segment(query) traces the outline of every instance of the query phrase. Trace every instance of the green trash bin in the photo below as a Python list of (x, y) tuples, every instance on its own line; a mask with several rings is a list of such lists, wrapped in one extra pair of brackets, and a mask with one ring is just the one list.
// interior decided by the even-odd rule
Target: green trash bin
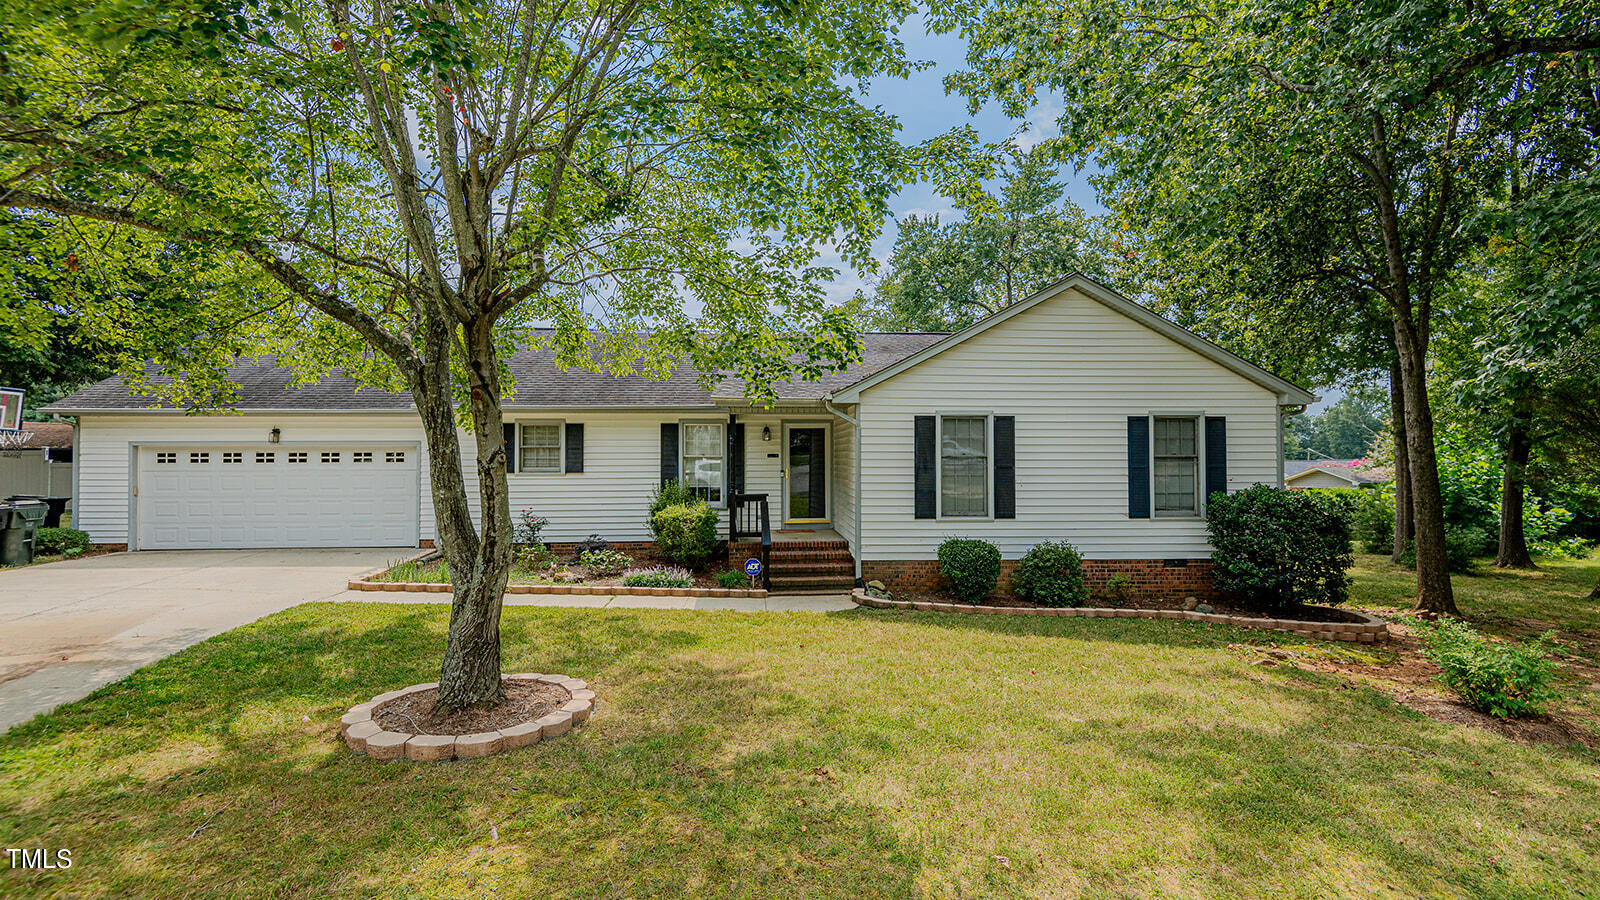
[(27, 564), (33, 561), (35, 540), (38, 528), (48, 513), (48, 506), (41, 502), (17, 502), (4, 512), (0, 512), (0, 519), (6, 520), (0, 526), (0, 566), (11, 566)]

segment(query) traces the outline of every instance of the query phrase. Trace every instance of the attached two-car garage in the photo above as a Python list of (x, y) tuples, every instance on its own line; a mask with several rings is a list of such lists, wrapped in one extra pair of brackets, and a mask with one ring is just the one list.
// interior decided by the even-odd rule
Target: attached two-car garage
[(419, 453), (415, 445), (374, 444), (258, 445), (223, 444), (202, 446), (143, 445), (136, 448), (135, 528), (138, 549), (354, 547), (415, 547), (419, 540)]

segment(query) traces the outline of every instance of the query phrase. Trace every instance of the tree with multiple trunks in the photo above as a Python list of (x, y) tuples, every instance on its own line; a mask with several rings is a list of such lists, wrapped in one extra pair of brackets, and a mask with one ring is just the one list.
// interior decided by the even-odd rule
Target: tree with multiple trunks
[[(503, 359), (541, 322), (555, 325), (550, 341), (561, 365), (662, 376), (679, 360), (744, 381), (753, 399), (771, 398), (773, 383), (841, 367), (858, 352), (847, 315), (824, 304), (821, 248), (862, 263), (885, 215), (886, 198), (935, 151), (900, 147), (892, 119), (859, 100), (865, 79), (908, 72), (894, 29), (912, 4), (789, 0), (329, 0), (130, 0), (118, 4), (57, 0), (18, 0), (0, 16), (0, 204), (51, 229), (53, 245), (80, 258), (117, 252), (145, 258), (174, 245), (223, 274), (202, 318), (171, 349), (170, 364), (184, 372), (223, 372), (235, 352), (277, 352), (308, 379), (337, 366), (369, 385), (409, 390), (426, 437), (436, 526), (455, 590), (438, 692), (441, 713), (500, 699), (500, 615), (513, 550), (501, 412), (510, 390)], [(469, 501), (458, 428), (464, 429), (477, 469), (477, 509)]]
[(1582, 116), (1567, 104), (1570, 86), (1591, 79), (1600, 37), (1600, 1), (1580, 0), (1562, 4), (1458, 3), (1436, 0), (1405, 4), (1310, 4), (1294, 0), (1237, 0), (1199, 8), (1172, 0), (976, 0), (936, 9), (934, 27), (972, 34), (968, 71), (953, 84), (973, 97), (997, 97), (1013, 115), (1023, 113), (1040, 90), (1059, 91), (1065, 101), (1055, 148), (1068, 158), (1094, 158), (1106, 173), (1100, 184), (1114, 213), (1171, 237), (1171, 252), (1210, 241), (1250, 241), (1251, 266), (1277, 286), (1317, 280), (1332, 294), (1355, 299), (1369, 335), (1390, 338), (1403, 413), (1400, 420), (1416, 544), (1418, 609), (1431, 615), (1457, 611), (1445, 555), (1443, 516), (1427, 382), (1427, 352), (1440, 285), (1484, 236), (1475, 213), (1504, 186), (1505, 161), (1514, 154), (1530, 161), (1563, 152)]
[(1044, 152), (1013, 152), (999, 169), (1000, 190), (992, 192), (975, 183), (953, 201), (959, 215), (946, 222), (938, 214), (912, 215), (901, 220), (895, 246), (867, 308), (870, 325), (885, 331), (954, 331), (1014, 303), (1055, 280), (1075, 272), (1105, 279), (1106, 267), (1096, 228), (1080, 207), (1065, 198), (1053, 159)]

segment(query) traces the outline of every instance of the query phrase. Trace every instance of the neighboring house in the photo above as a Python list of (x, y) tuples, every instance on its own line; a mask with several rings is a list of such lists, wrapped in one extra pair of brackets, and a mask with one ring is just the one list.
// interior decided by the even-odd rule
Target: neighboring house
[(21, 429), (30, 435), (20, 448), (0, 450), (0, 499), (14, 495), (34, 495), (52, 497), (72, 497), (74, 483), (73, 468), (74, 427), (71, 423), (56, 422), (22, 422)]
[(1284, 460), (1285, 486), (1294, 489), (1372, 487), (1393, 481), (1392, 474), (1388, 469), (1371, 466), (1366, 459), (1294, 460)]
[[(549, 519), (546, 538), (561, 545), (597, 533), (614, 542), (647, 542), (646, 505), (652, 488), (666, 478), (683, 479), (715, 507), (726, 510), (731, 497), (766, 493), (780, 542), (771, 570), (778, 586), (829, 585), (880, 578), (904, 590), (937, 583), (936, 547), (951, 534), (988, 538), (1012, 561), (1041, 540), (1069, 540), (1082, 551), (1096, 580), (1125, 570), (1146, 590), (1204, 590), (1210, 579), (1203, 504), (1211, 491), (1282, 482), (1282, 413), (1315, 398), (1086, 278), (1074, 275), (956, 334), (863, 334), (863, 359), (840, 374), (780, 386), (775, 408), (752, 408), (736, 382), (705, 391), (687, 366), (661, 381), (557, 369), (549, 351), (520, 352), (509, 358), (516, 396), (507, 402), (507, 434), (518, 448), (509, 477), (512, 509), (532, 508)], [(78, 522), (97, 542), (138, 548), (300, 546), (416, 546), (435, 537), (422, 433), (406, 395), (356, 389), (343, 377), (293, 389), (288, 371), (261, 360), (238, 365), (238, 415), (192, 416), (130, 396), (120, 379), (107, 380), (49, 408), (79, 418)], [(463, 435), (464, 468), (474, 497), (473, 444)]]

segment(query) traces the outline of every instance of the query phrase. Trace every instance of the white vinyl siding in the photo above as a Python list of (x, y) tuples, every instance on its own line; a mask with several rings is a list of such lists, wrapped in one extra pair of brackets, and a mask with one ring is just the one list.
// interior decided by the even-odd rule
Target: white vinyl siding
[[(1208, 558), (1205, 521), (1193, 518), (1129, 519), (1126, 417), (1156, 410), (1198, 410), (1227, 418), (1229, 489), (1277, 481), (1280, 455), (1277, 439), (1277, 398), (1273, 392), (1071, 289), (863, 392), (859, 408), (862, 431), (862, 529), (858, 538), (862, 559), (934, 559), (939, 542), (955, 533), (994, 541), (1011, 560), (1042, 540), (1069, 540), (1091, 559)], [(939, 410), (986, 410), (1016, 417), (1016, 519), (955, 521), (914, 518), (913, 417)]]
[(831, 527), (854, 547), (855, 539), (855, 499), (856, 491), (855, 468), (855, 429), (849, 422), (835, 418), (832, 428), (832, 465), (830, 482), (831, 500)]

